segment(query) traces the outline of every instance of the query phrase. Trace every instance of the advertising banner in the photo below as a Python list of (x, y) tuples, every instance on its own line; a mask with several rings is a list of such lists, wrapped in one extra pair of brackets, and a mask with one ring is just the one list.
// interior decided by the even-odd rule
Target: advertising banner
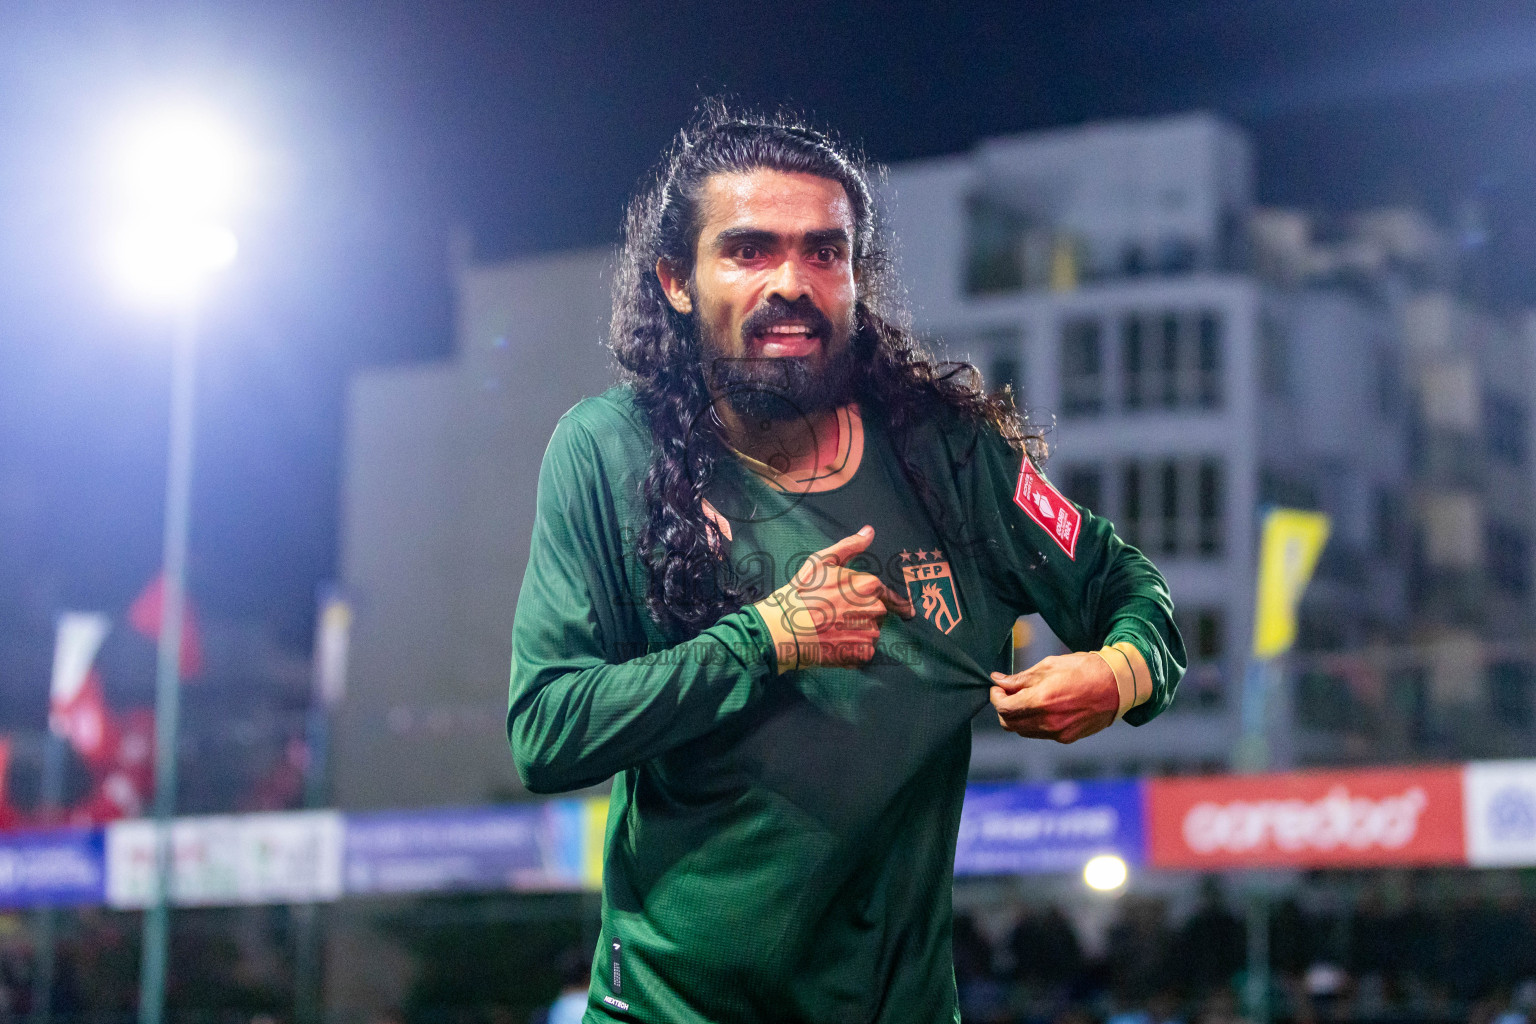
[[(340, 897), (343, 818), (335, 810), (176, 819), (171, 826), (172, 856), (172, 902), (183, 906), (327, 902)], [(111, 824), (106, 829), (107, 904), (117, 908), (148, 907), (156, 892), (155, 824), (141, 819)]]
[(591, 887), (588, 851), (591, 813), (585, 800), (558, 800), (537, 804), (348, 815), (345, 848), (345, 887), (348, 895), (486, 890), (554, 891)]
[(1031, 784), (972, 784), (967, 790), (959, 831), (955, 874), (997, 874), (1078, 871), (1093, 855), (1115, 853), (1132, 865), (1142, 863), (1144, 850), (1143, 803), (1140, 784), (1135, 779)]
[(1212, 869), (1267, 866), (1330, 867), (1455, 864), (1465, 862), (1461, 767), (1307, 772), (1267, 775), (1151, 780), (1147, 783), (1150, 864), (1159, 868)]
[(0, 907), (11, 909), (51, 906), (100, 904), (104, 899), (105, 874), (102, 832), (98, 829), (61, 828), (44, 831), (17, 831), (0, 835)]
[(1536, 760), (1473, 762), (1465, 767), (1465, 789), (1467, 854), (1470, 865), (1482, 867), (1536, 865)]

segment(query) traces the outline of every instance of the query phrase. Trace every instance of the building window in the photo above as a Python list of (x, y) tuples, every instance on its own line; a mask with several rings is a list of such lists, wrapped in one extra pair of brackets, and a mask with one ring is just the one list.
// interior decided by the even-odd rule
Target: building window
[(1213, 311), (1200, 314), (1198, 326), (1198, 400), (1201, 408), (1214, 409), (1220, 405), (1223, 338), (1222, 337), (1222, 320)]
[(1126, 410), (1140, 410), (1143, 406), (1144, 369), (1143, 346), (1143, 320), (1139, 317), (1131, 316), (1124, 319), (1121, 326), (1122, 344), (1122, 369), (1124, 390), (1123, 405)]
[(1064, 415), (1096, 415), (1102, 411), (1104, 380), (1099, 322), (1093, 318), (1070, 321), (1065, 327), (1062, 350), (1062, 406)]
[(1118, 520), (1120, 533), (1128, 543), (1154, 553), (1168, 556), (1220, 557), (1224, 548), (1224, 499), (1221, 463), (1213, 459), (1184, 460), (1124, 464), (1121, 474), (1121, 515)]
[(1392, 557), (1398, 550), (1401, 527), (1399, 516), (1400, 503), (1398, 497), (1385, 487), (1377, 487), (1373, 493), (1373, 547), (1376, 555), (1383, 557)]
[(1100, 468), (1089, 466), (1075, 466), (1067, 469), (1062, 478), (1066, 496), (1075, 503), (1097, 514), (1103, 509), (1103, 477)]
[(1377, 410), (1380, 418), (1390, 422), (1397, 422), (1403, 414), (1404, 396), (1397, 361), (1393, 353), (1385, 348), (1378, 348), (1374, 354), (1377, 391)]
[(1284, 398), (1290, 396), (1290, 341), (1286, 324), (1272, 313), (1266, 312), (1261, 318), (1259, 327), (1260, 345), (1260, 375), (1263, 392), (1271, 397)]
[(1211, 311), (1167, 311), (1155, 314), (1129, 314), (1121, 319), (1120, 334), (1123, 381), (1122, 398), (1124, 409), (1132, 411), (1154, 407), (1172, 410), (1194, 408), (1212, 409), (1220, 407), (1222, 394), (1221, 379), (1223, 335), (1221, 316)]
[(1316, 510), (1319, 506), (1316, 489), (1310, 481), (1288, 473), (1267, 468), (1260, 471), (1259, 488), (1260, 505), (1275, 505)]
[(1296, 684), (1295, 709), (1297, 722), (1304, 727), (1326, 732), (1347, 732), (1354, 723), (1354, 702), (1348, 681), (1344, 676), (1326, 671), (1302, 672)]
[(980, 196), (969, 199), (966, 208), (968, 236), (965, 288), (967, 294), (978, 295), (1020, 291), (1024, 284), (1024, 269), (1021, 250), (1026, 221), (1022, 214), (997, 201)]
[(1020, 387), (1022, 376), (1021, 362), (1018, 355), (996, 355), (990, 361), (987, 377), (988, 390), (995, 393), (1008, 389), (1014, 399), (1016, 406), (1020, 405)]
[(1523, 465), (1526, 459), (1527, 437), (1527, 418), (1524, 408), (1517, 400), (1499, 394), (1488, 394), (1485, 405), (1487, 445), (1490, 455), (1513, 466)]
[(1513, 596), (1522, 597), (1528, 594), (1530, 588), (1531, 560), (1531, 548), (1527, 534), (1519, 528), (1508, 524), (1492, 523), (1488, 526), (1487, 551), (1489, 577), (1498, 589)]
[(1185, 643), (1189, 661), (1188, 670), (1180, 686), (1176, 708), (1212, 711), (1221, 708), (1225, 701), (1221, 663), (1226, 654), (1224, 639), (1224, 616), (1221, 608), (1207, 608), (1176, 611), (1177, 625)]
[(1180, 547), (1180, 536), (1179, 465), (1173, 462), (1166, 462), (1160, 466), (1160, 475), (1162, 538), (1160, 549), (1163, 553), (1171, 555), (1179, 553)]
[(1200, 661), (1216, 661), (1224, 655), (1224, 646), (1222, 641), (1221, 614), (1219, 610), (1210, 609), (1197, 612), (1194, 618), (1194, 628), (1192, 632), (1192, 641), (1191, 656)]
[(1122, 509), (1120, 531), (1126, 542), (1138, 548), (1142, 546), (1141, 530), (1142, 514), (1142, 478), (1141, 467), (1137, 464), (1131, 463), (1123, 466), (1121, 491)]
[(1222, 551), (1222, 519), (1221, 512), (1223, 504), (1221, 469), (1221, 464), (1213, 459), (1200, 462), (1197, 469), (1198, 483), (1198, 530), (1197, 547), (1202, 556), (1214, 556)]
[(1536, 675), (1531, 664), (1523, 662), (1499, 662), (1488, 666), (1486, 681), (1488, 689), (1489, 709), (1495, 721), (1505, 725), (1527, 730), (1536, 720)]
[(1161, 349), (1162, 405), (1169, 409), (1177, 409), (1181, 404), (1181, 386), (1182, 380), (1180, 355), (1182, 349), (1188, 346), (1181, 344), (1181, 318), (1169, 312), (1161, 317)]

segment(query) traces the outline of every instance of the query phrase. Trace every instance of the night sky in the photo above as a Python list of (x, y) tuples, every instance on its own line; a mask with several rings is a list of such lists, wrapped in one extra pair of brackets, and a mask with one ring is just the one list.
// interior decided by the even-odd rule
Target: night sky
[(100, 266), (105, 139), (119, 110), (150, 87), (187, 86), (222, 106), (263, 153), (261, 196), (238, 226), (243, 252), (210, 301), (200, 385), (191, 588), (207, 617), (264, 619), (297, 651), (309, 645), (315, 584), (334, 573), (342, 400), (347, 375), (360, 367), (440, 357), (451, 345), (446, 239), (456, 224), (472, 230), (481, 260), (614, 241), (625, 197), (702, 95), (729, 93), (750, 104), (803, 108), (886, 162), (963, 150), (986, 136), (1098, 119), (1214, 109), (1252, 133), (1261, 201), (1327, 212), (1407, 200), (1450, 222), (1469, 200), (1482, 204), (1490, 234), (1481, 251), (1488, 299), (1506, 308), (1536, 304), (1536, 6), (1493, 0), (1428, 4), (1305, 0), (948, 5), (802, 3), (565, 5), (369, 2), (85, 3), (0, 2), (0, 693), (46, 687), (53, 614), (67, 607), (120, 611), (158, 564), (168, 393), (168, 326), (120, 300)]

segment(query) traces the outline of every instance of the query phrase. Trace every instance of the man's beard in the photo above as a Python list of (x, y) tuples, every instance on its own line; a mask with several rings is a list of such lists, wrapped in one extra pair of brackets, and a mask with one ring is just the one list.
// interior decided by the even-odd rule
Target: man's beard
[(812, 416), (844, 405), (853, 399), (858, 375), (852, 324), (834, 325), (807, 297), (791, 303), (773, 300), (749, 316), (742, 326), (743, 350), (750, 351), (752, 339), (777, 322), (803, 321), (821, 341), (824, 357), (819, 363), (810, 356), (726, 356), (719, 354), (727, 349), (702, 319), (696, 320), (700, 333), (699, 342), (711, 391), (741, 418), (777, 422)]

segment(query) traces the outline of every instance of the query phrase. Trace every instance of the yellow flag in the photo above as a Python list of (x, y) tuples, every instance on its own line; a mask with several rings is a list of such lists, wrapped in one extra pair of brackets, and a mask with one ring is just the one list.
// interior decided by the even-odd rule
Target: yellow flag
[(1296, 637), (1298, 603), (1311, 577), (1330, 532), (1330, 518), (1320, 513), (1277, 507), (1265, 514), (1262, 526), (1257, 583), (1253, 651), (1254, 657), (1261, 660), (1275, 657), (1290, 648)]
[(608, 796), (585, 798), (582, 803), (584, 831), (582, 875), (583, 887), (590, 890), (601, 890), (602, 881), (606, 826), (610, 800)]

